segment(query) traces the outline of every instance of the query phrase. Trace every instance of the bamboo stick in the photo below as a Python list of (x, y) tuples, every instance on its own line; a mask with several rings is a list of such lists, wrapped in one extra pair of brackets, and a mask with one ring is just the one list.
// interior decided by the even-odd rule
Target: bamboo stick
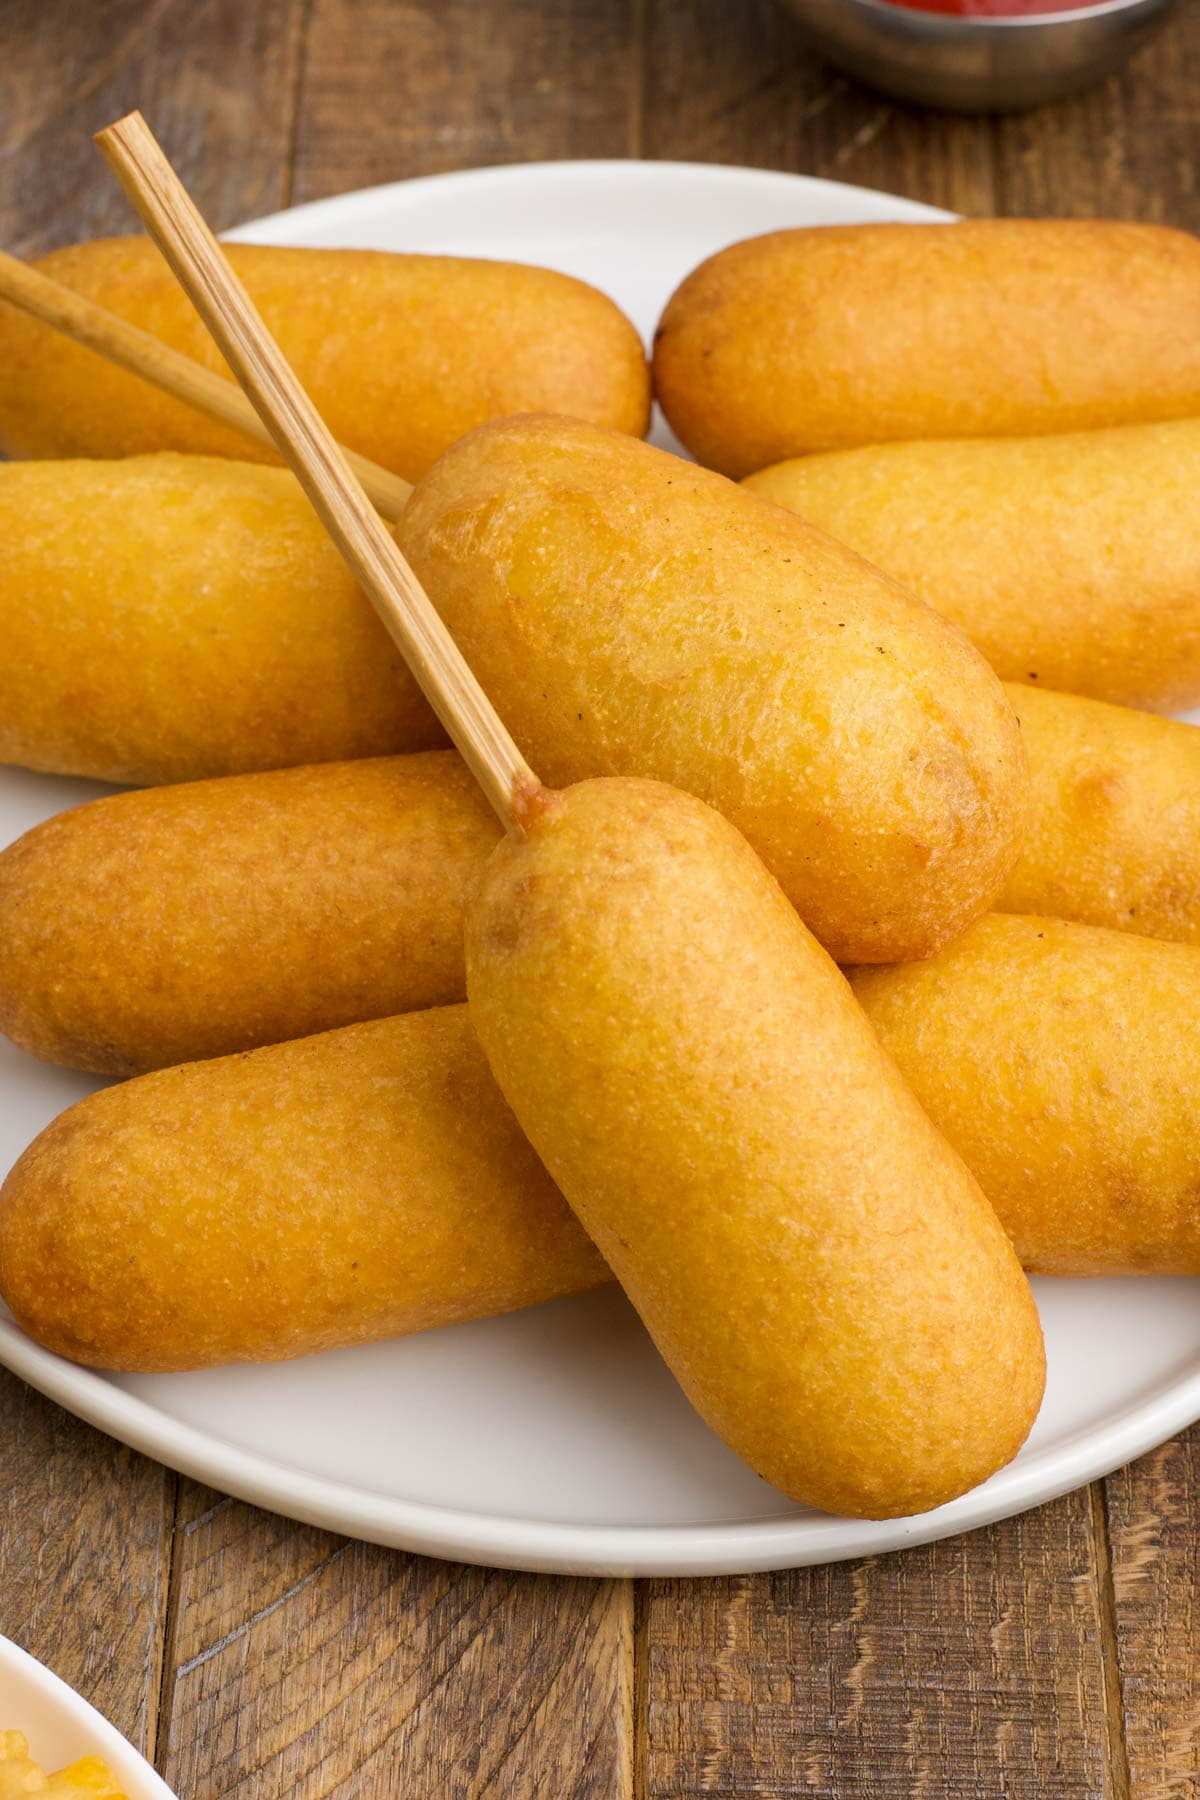
[[(270, 432), (238, 386), (89, 299), (0, 250), (0, 297), (65, 335), (198, 410), (273, 449), (275, 445)], [(411, 484), (358, 453), (344, 449), (344, 454), (377, 510), (393, 522), (399, 518), (412, 491)]]
[(98, 146), (214, 338), (249, 399), (404, 656), (415, 677), (506, 828), (520, 830), (546, 792), (528, 766), (346, 461), (140, 113), (134, 112), (96, 136)]

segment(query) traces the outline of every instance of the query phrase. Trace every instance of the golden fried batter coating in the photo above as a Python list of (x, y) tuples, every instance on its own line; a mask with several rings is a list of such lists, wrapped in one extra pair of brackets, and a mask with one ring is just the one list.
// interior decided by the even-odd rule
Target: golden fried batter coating
[(0, 762), (133, 784), (178, 781), (302, 763), (430, 748), (446, 738), (403, 662), (290, 473), (243, 462), (166, 454), (106, 462), (0, 463), (0, 636)]
[(988, 219), (944, 224), (881, 224), (790, 229), (738, 242), (699, 265), (670, 298), (656, 334), (654, 372), (657, 395), (677, 435), (702, 462), (736, 478), (798, 454), (902, 440), (1027, 435), (1185, 417), (1200, 413), (1200, 346), (1193, 324), (1200, 308), (1200, 241), (1181, 230), (1109, 221)]
[(485, 427), (454, 446), (417, 488), (396, 531), (399, 543), (539, 776), (557, 785), (599, 774), (646, 774), (692, 791), (726, 814), (753, 844), (816, 935), (840, 959), (892, 961), (924, 955), (992, 904), (1016, 853), (1027, 780), (1019, 734), (999, 683), (959, 633), (859, 558), (801, 521), (715, 475), (626, 437), (562, 419), (520, 418)]
[[(338, 440), (413, 481), (462, 433), (493, 417), (533, 408), (560, 411), (640, 435), (648, 425), (649, 381), (643, 347), (633, 326), (612, 301), (587, 284), (550, 270), (489, 260), (380, 252), (228, 244), (225, 251), (298, 376)], [(273, 462), (264, 449), (9, 306), (0, 305), (0, 447), (21, 457), (116, 457), (166, 449)], [(219, 351), (157, 250), (147, 239), (123, 236), (62, 248), (39, 259), (36, 267), (217, 372), (228, 373)]]
[(1031, 808), (1020, 855), (997, 904), (1006, 913), (1043, 913), (1147, 936), (1200, 944), (1200, 731), (1194, 726), (1078, 697), (1013, 688), (1009, 694), (1021, 723), (1031, 769)]
[(503, 838), (466, 913), (469, 1013), (502, 1092), (700, 1414), (761, 1476), (796, 1499), (837, 1513), (885, 1517), (933, 1508), (983, 1480), (1016, 1454), (1040, 1405), (1045, 1365), (1035, 1305), (1003, 1229), (966, 1168), (930, 1125), (868, 1027), (846, 983), (738, 833), (710, 807), (659, 783), (610, 778), (554, 794), (524, 835)]
[[(331, 765), (159, 789), (92, 803), (39, 826), (0, 855), (0, 1028), (34, 1055), (121, 1074), (240, 1049), (392, 1011), (457, 1000), (465, 993), (460, 932), (461, 902), (496, 839), (497, 826), (453, 752)], [(1029, 755), (1032, 805), (1019, 859), (997, 903), (1003, 911), (1045, 913), (1153, 936), (1200, 943), (1200, 732), (1193, 726), (1066, 695), (1012, 688)]]
[(925, 963), (853, 973), (853, 991), (924, 1109), (971, 1169), (1005, 1225), (1027, 1270), (1054, 1275), (1200, 1274), (1200, 1109), (1200, 1036), (1200, 950), (1045, 918), (990, 915)]
[(357, 1021), (460, 1000), (464, 995), (462, 899), (499, 835), (495, 819), (458, 756), (446, 750), (401, 758), (334, 763), (121, 794), (50, 818), (0, 853), (0, 1030), (35, 1057), (110, 1074), (126, 1074), (300, 1037)]
[(867, 557), (961, 627), (1003, 678), (1161, 712), (1181, 710), (1200, 702), (1200, 530), (1193, 499), (1200, 485), (1200, 419), (1056, 436), (895, 444), (795, 459), (748, 477), (745, 486), (788, 507)]
[(463, 1006), (373, 1022), (244, 1055), (165, 1070), (92, 1094), (59, 1117), (25, 1151), (0, 1190), (0, 1294), (29, 1335), (71, 1360), (118, 1370), (172, 1370), (243, 1361), (273, 1361), (503, 1312), (599, 1284), (609, 1277), (496, 1091)]

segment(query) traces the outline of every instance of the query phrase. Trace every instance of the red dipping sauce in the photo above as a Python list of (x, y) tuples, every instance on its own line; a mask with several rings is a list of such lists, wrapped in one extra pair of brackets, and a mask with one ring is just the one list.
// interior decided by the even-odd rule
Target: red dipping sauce
[(948, 15), (1000, 18), (1073, 11), (1094, 4), (1096, 0), (887, 0), (890, 4), (903, 6), (910, 9)]

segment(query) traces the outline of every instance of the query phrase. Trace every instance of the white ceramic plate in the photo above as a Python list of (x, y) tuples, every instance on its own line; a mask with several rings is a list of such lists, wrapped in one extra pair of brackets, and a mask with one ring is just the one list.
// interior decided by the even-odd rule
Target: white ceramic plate
[(156, 1772), (102, 1715), (53, 1673), (5, 1637), (0, 1637), (0, 1730), (19, 1730), (28, 1738), (31, 1756), (49, 1773), (90, 1754), (103, 1758), (131, 1800), (176, 1800)]
[[(520, 1315), (286, 1365), (157, 1377), (105, 1377), (47, 1355), (0, 1317), (0, 1360), (67, 1407), (139, 1449), (222, 1489), (303, 1520), (394, 1545), (473, 1561), (534, 1569), (637, 1574), (743, 1571), (832, 1560), (929, 1541), (1020, 1511), (1119, 1466), (1200, 1415), (1200, 1295), (1192, 1281), (1037, 1283), (1049, 1352), (1049, 1388), (1037, 1428), (1016, 1462), (980, 1489), (938, 1512), (908, 1521), (864, 1524), (794, 1508), (745, 1469), (696, 1419), (620, 1296), (611, 1290)], [(551, 264), (609, 290), (648, 335), (671, 288), (700, 259), (732, 239), (787, 225), (945, 217), (890, 196), (779, 173), (701, 166), (612, 162), (500, 168), (379, 188), (283, 213), (239, 234), (264, 242), (472, 253)], [(38, 1128), (97, 1082), (37, 1065), (0, 1043), (0, 1168), (6, 1168)], [(90, 784), (0, 770), (0, 841), (101, 790)]]

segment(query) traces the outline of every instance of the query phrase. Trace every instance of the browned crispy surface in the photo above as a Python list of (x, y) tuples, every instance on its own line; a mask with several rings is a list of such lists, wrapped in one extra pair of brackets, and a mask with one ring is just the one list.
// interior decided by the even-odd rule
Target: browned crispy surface
[(126, 1074), (308, 1035), (350, 1023), (463, 998), (462, 899), (499, 834), (494, 818), (457, 755), (449, 752), (321, 765), (122, 794), (58, 815), (0, 852), (0, 1030), (36, 1057), (105, 1073)]
[(1030, 439), (959, 440), (879, 446), (790, 460), (747, 479), (750, 489), (788, 506), (877, 564), (962, 628), (1003, 678), (1158, 711), (1179, 711), (1200, 701), (1200, 530), (1193, 498), (1200, 487), (1200, 420), (1180, 421)]
[(1037, 1311), (1003, 1229), (967, 1170), (929, 1123), (872, 1035), (843, 977), (804, 927), (743, 839), (709, 807), (658, 783), (618, 779), (583, 783), (562, 793), (522, 837), (503, 838), (467, 911), (469, 1011), (499, 1084), (538, 1152), (610, 1264), (697, 1410), (760, 1475), (797, 1499), (839, 1513), (879, 1516), (926, 1510), (975, 1485), (1015, 1455), (1038, 1409), (1045, 1370)]
[(1002, 1219), (1029, 1271), (1059, 1275), (1200, 1274), (1200, 1209), (1196, 1201), (1200, 1160), (1200, 1037), (1200, 950), (1045, 918), (990, 915), (925, 963), (853, 973), (854, 993), (925, 1110), (970, 1167)]
[[(401, 1010), (458, 1000), (464, 992), (459, 931), (463, 897), (495, 840), (497, 826), (453, 753), (435, 752), (404, 758), (327, 765), (150, 790), (92, 803), (40, 825), (0, 854), (0, 1029), (37, 1056), (115, 1074), (242, 1049)], [(1195, 727), (1071, 696), (1012, 688), (1029, 754), (1032, 805), (1020, 856), (998, 903), (1007, 911), (1045, 913), (1153, 936), (1200, 943), (1200, 734)]]
[(1158, 226), (1085, 220), (975, 220), (956, 224), (868, 225), (787, 230), (740, 242), (715, 255), (688, 276), (667, 305), (656, 338), (654, 369), (657, 396), (680, 439), (706, 464), (738, 477), (797, 454), (899, 440), (1062, 432), (1200, 413), (1200, 346), (1194, 326), (1200, 303), (1200, 243), (1188, 234)]
[(0, 1293), (30, 1335), (70, 1359), (116, 1369), (170, 1370), (227, 1362), (276, 1360), (518, 1308), (602, 1282), (608, 1275), (500, 1099), (461, 1006), (370, 1023), (240, 1056), (163, 1071), (94, 1094), (62, 1114), (24, 1153), (0, 1191)]
[(634, 439), (562, 419), (522, 418), (487, 426), (456, 445), (419, 485), (397, 530), (397, 539), (540, 777), (557, 785), (596, 774), (643, 774), (672, 782), (706, 799), (736, 823), (763, 857), (816, 935), (841, 959), (895, 961), (928, 953), (993, 901), (1013, 857), (1026, 795), (1020, 738), (1000, 685), (960, 633), (852, 553), (773, 504)]
[[(463, 1006), (397, 1019), (134, 1081), (80, 1103), (39, 1136), (0, 1195), (0, 1290), (38, 1340), (68, 1355), (143, 1370), (291, 1356), (482, 1315), (596, 1285), (607, 1273), (567, 1205), (554, 1195), (484, 1067)], [(1200, 1273), (1200, 1235), (1188, 1185), (1195, 1154), (1192, 1099), (1197, 1081), (1188, 1007), (1195, 1002), (1197, 952), (1161, 958), (1141, 939), (1115, 953), (1105, 932), (992, 916), (928, 963), (852, 974), (857, 996), (921, 1099), (987, 1192), (1029, 1269), (1069, 1274)], [(342, 1230), (367, 1259), (340, 1245)]]
[[(410, 480), (417, 478), (456, 437), (490, 418), (529, 409), (557, 410), (641, 435), (647, 425), (649, 384), (643, 348), (633, 327), (612, 301), (584, 283), (546, 269), (477, 259), (355, 251), (227, 245), (226, 252), (304, 386), (338, 439)], [(113, 457), (167, 449), (263, 460), (269, 453), (12, 308), (0, 305), (0, 444), (10, 454), (28, 457)], [(220, 354), (154, 246), (147, 239), (104, 239), (56, 250), (36, 266), (216, 371), (227, 373)]]
[(1042, 913), (1147, 936), (1200, 944), (1200, 731), (1194, 726), (1078, 697), (1010, 688), (1029, 754), (1032, 802), (1022, 849), (997, 905), (1005, 912)]
[(242, 462), (167, 454), (106, 462), (0, 463), (0, 759), (32, 768), (134, 783), (183, 780), (300, 763), (426, 748), (445, 741), (442, 729), (290, 473)]

